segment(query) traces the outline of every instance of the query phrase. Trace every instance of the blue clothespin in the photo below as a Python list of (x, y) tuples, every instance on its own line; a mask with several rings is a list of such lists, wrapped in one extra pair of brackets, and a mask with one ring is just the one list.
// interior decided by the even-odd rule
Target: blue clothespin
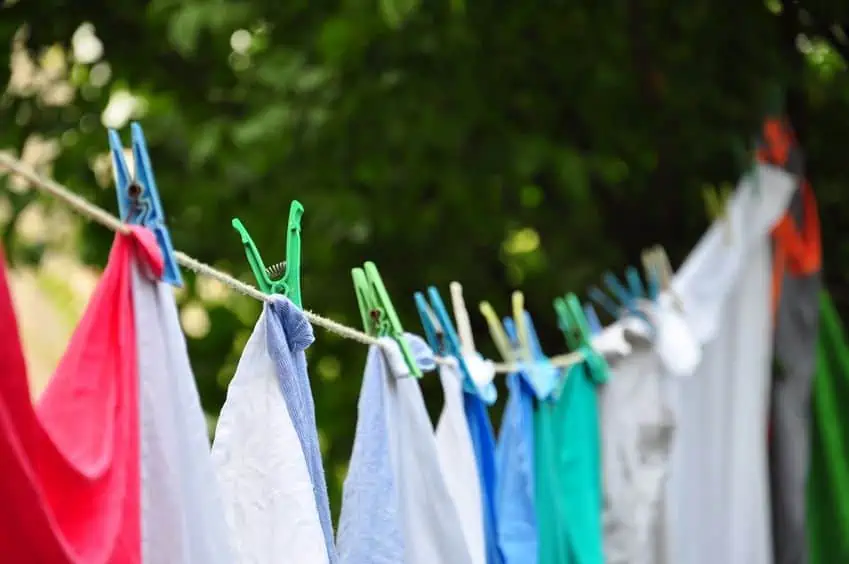
[(632, 301), (631, 304), (636, 299), (641, 299), (646, 297), (646, 295), (639, 272), (635, 267), (630, 266), (626, 268), (625, 274)]
[(648, 317), (638, 308), (637, 299), (644, 299), (646, 295), (637, 269), (629, 266), (626, 270), (627, 289), (612, 272), (608, 271), (603, 274), (603, 281), (610, 292), (619, 300), (618, 304), (602, 291), (594, 286), (590, 288), (588, 293), (591, 300), (595, 302), (603, 308), (615, 319), (619, 319), (623, 312), (639, 317), (649, 323)]
[(422, 323), (429, 346), (437, 353), (451, 356), (457, 360), (463, 381), (463, 387), (467, 392), (476, 394), (488, 405), (492, 405), (497, 400), (497, 392), (494, 383), (490, 382), (483, 389), (479, 389), (473, 380), (467, 364), (463, 356), (459, 337), (442, 299), (437, 289), (432, 286), (428, 288), (429, 305), (422, 292), (415, 292), (414, 298)]
[(157, 188), (142, 128), (138, 123), (132, 122), (131, 127), (132, 149), (134, 165), (134, 175), (130, 174), (128, 166), (124, 158), (124, 148), (117, 132), (112, 129), (107, 130), (116, 187), (120, 219), (125, 223), (144, 226), (154, 233), (164, 258), (164, 268), (162, 280), (180, 288), (183, 283), (174, 252)]
[(592, 304), (586, 303), (583, 307), (585, 315), (589, 325), (590, 330), (593, 335), (599, 334), (603, 331), (603, 327), (600, 321), (597, 313)]
[(648, 264), (644, 264), (644, 269), (646, 274), (648, 290), (648, 299), (653, 302), (657, 301), (660, 291), (660, 277), (656, 266), (650, 262)]
[[(523, 359), (521, 373), (538, 399), (548, 398), (557, 388), (560, 381), (561, 370), (554, 366), (542, 350), (531, 316), (527, 311), (523, 311), (523, 323), (528, 345), (531, 352), (531, 359)], [(515, 347), (519, 347), (519, 338), (517, 325), (513, 318), (505, 317), (503, 321), (504, 329)]]

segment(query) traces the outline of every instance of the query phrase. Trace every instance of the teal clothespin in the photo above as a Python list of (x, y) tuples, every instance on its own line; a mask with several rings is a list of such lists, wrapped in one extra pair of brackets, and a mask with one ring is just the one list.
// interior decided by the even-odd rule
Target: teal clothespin
[(169, 232), (166, 226), (164, 213), (159, 196), (142, 128), (134, 121), (131, 125), (132, 150), (134, 169), (132, 176), (124, 157), (124, 148), (117, 132), (112, 129), (108, 129), (108, 138), (116, 187), (120, 219), (128, 224), (144, 226), (153, 232), (163, 254), (164, 264), (162, 280), (177, 287), (182, 287), (183, 282), (177, 263)]
[(354, 268), (351, 272), (360, 312), (365, 332), (372, 337), (391, 337), (398, 344), (411, 375), (420, 378), (422, 373), (416, 362), (408, 343), (404, 337), (403, 327), (386, 290), (375, 264), (371, 262), (366, 262), (363, 268)]
[[(232, 226), (239, 232), (250, 267), (256, 279), (259, 290), (268, 295), (275, 294), (283, 294), (295, 304), (298, 308), (302, 308), (301, 288), (300, 284), (301, 256), (301, 220), (304, 210), (303, 206), (297, 200), (293, 200), (290, 209), (287, 229), (286, 250), (286, 261), (266, 268), (264, 263), (251, 237), (238, 218), (233, 218)], [(271, 276), (279, 276), (273, 280)]]
[(596, 352), (591, 343), (591, 335), (588, 323), (577, 297), (573, 293), (569, 293), (565, 298), (557, 298), (554, 302), (554, 306), (557, 313), (559, 325), (565, 336), (568, 344), (573, 350), (582, 350), (585, 355), (585, 361), (592, 377), (597, 383), (605, 382), (608, 378), (608, 365), (602, 356)]

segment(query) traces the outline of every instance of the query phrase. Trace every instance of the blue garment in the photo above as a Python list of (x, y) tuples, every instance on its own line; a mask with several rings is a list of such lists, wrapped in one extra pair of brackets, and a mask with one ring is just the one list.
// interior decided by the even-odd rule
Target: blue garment
[(287, 407), (300, 442), (312, 482), (315, 502), (322, 528), (330, 564), (335, 564), (337, 560), (326, 482), (321, 459), (313, 398), (306, 366), (305, 350), (314, 340), (313, 328), (302, 311), (286, 298), (276, 296), (275, 301), (269, 306), (272, 314), (268, 316), (267, 335), (268, 351), (276, 365), (278, 378)]
[[(371, 346), (364, 377), (353, 453), (343, 491), (342, 509), (337, 537), (341, 564), (472, 564), (459, 516), (444, 480), (432, 426), (417, 379), (410, 375), (400, 351), (391, 339), (383, 338), (382, 349)], [(416, 361), (421, 370), (434, 370), (433, 353), (422, 340), (414, 335), (404, 334)]]
[(387, 377), (381, 351), (376, 347), (371, 347), (369, 351), (359, 397), (357, 419), (353, 449), (343, 489), (342, 507), (337, 538), (340, 564), (383, 564), (404, 562), (405, 548), (403, 540), (402, 525), (397, 487), (394, 477), (388, 426), (388, 408), (384, 381)]
[(504, 558), (498, 542), (498, 525), (496, 507), (496, 498), (497, 484), (494, 434), (485, 403), (477, 394), (464, 391), (464, 409), (475, 453), (479, 476), (484, 524), (484, 530), (487, 564), (504, 564)]
[(498, 476), (497, 509), (499, 541), (505, 564), (536, 564), (538, 547), (536, 517), (534, 499), (534, 473), (533, 462), (534, 454), (533, 391), (519, 373), (512, 373), (507, 378), (509, 395), (503, 416), (496, 453)]

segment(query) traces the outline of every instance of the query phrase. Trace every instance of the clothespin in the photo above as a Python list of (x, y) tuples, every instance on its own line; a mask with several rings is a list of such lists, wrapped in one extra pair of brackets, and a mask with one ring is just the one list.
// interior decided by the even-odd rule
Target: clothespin
[(570, 348), (583, 351), (585, 356), (585, 361), (592, 377), (598, 382), (605, 382), (608, 377), (608, 367), (603, 357), (596, 352), (592, 345), (589, 327), (578, 299), (573, 293), (568, 293), (565, 298), (555, 298), (554, 307), (557, 314), (560, 327)]
[(665, 248), (661, 245), (656, 245), (648, 249), (644, 250), (641, 257), (644, 268), (650, 281), (654, 280), (655, 289), (653, 295), (650, 290), (650, 299), (656, 301), (661, 291), (667, 293), (672, 297), (674, 306), (680, 311), (683, 309), (683, 303), (678, 295), (672, 289), (671, 284), (673, 273), (670, 261)]
[(592, 304), (586, 303), (583, 307), (586, 319), (587, 318), (589, 327), (592, 334), (595, 335), (599, 334), (603, 329), (597, 313)]
[(457, 326), (457, 330), (462, 350), (466, 353), (473, 354), (476, 350), (470, 318), (463, 297), (463, 290), (462, 286), (459, 282), (453, 281), (449, 286), (452, 301), (452, 305)]
[(435, 354), (439, 355), (445, 353), (445, 334), (436, 316), (427, 301), (424, 295), (419, 291), (414, 294), (414, 300), (421, 320), (425, 335), (425, 339), (428, 345)]
[(113, 171), (116, 187), (120, 219), (125, 223), (144, 226), (154, 233), (164, 258), (164, 267), (162, 280), (177, 287), (182, 287), (183, 282), (176, 260), (154, 176), (142, 128), (134, 121), (131, 125), (132, 152), (134, 167), (132, 175), (124, 157), (124, 149), (119, 134), (113, 129), (108, 129), (108, 138), (112, 160)]
[(608, 271), (603, 274), (603, 281), (610, 292), (621, 302), (618, 304), (596, 286), (589, 288), (589, 297), (608, 312), (615, 319), (619, 319), (624, 311), (637, 317), (643, 318), (648, 322), (644, 313), (638, 308), (637, 300), (644, 297), (645, 293), (637, 270), (633, 267), (627, 267), (626, 276), (629, 288), (624, 287), (612, 272)]
[(245, 251), (248, 262), (257, 282), (258, 289), (267, 295), (282, 294), (289, 298), (297, 307), (302, 308), (300, 277), (301, 255), (301, 218), (304, 211), (303, 207), (297, 200), (293, 200), (290, 207), (287, 230), (286, 247), (286, 261), (266, 268), (260, 254), (246, 229), (238, 218), (233, 218), (232, 225), (240, 235)]
[(363, 268), (354, 268), (351, 272), (360, 312), (365, 332), (374, 338), (390, 337), (397, 343), (411, 375), (420, 378), (422, 373), (416, 362), (409, 345), (405, 339), (402, 325), (386, 290), (375, 264), (371, 262), (366, 262)]
[(509, 363), (515, 361), (515, 355), (510, 341), (504, 329), (493, 308), (488, 302), (484, 301), (479, 304), (479, 308), (487, 323), (491, 338), (504, 362)]
[(538, 399), (546, 399), (557, 389), (562, 371), (553, 365), (549, 358), (543, 352), (532, 320), (529, 313), (523, 310), (512, 318), (506, 316), (503, 321), (505, 331), (517, 348), (521, 346), (520, 342), (522, 338), (521, 333), (525, 333), (524, 339), (527, 343), (530, 353), (526, 359), (522, 359), (522, 368), (520, 372)]
[[(446, 354), (456, 359), (462, 378), (463, 386), (466, 391), (478, 395), (486, 404), (491, 405), (495, 402), (498, 394), (494, 385), (491, 381), (480, 386), (474, 380), (464, 357), (459, 338), (442, 299), (437, 289), (431, 285), (428, 289), (429, 304), (422, 293), (416, 291), (414, 298), (431, 348), (441, 354)], [(436, 323), (441, 329), (443, 338), (440, 343), (436, 337)], [(435, 319), (430, 319), (430, 315), (434, 315)]]
[(511, 299), (513, 318), (516, 328), (519, 357), (523, 360), (530, 363), (533, 359), (533, 356), (531, 348), (529, 330), (526, 324), (526, 319), (524, 313), (524, 294), (520, 291), (514, 291)]
[(524, 375), (539, 400), (547, 397), (556, 389), (559, 378), (560, 372), (543, 353), (531, 319), (529, 314), (524, 308), (524, 294), (519, 291), (514, 291), (511, 298), (513, 318), (504, 320), (504, 325), (507, 331), (513, 338), (520, 361), (524, 364)]
[(723, 186), (718, 189), (707, 186), (703, 190), (703, 197), (708, 217), (713, 221), (722, 221), (724, 226), (725, 240), (726, 244), (730, 245), (733, 241), (733, 236), (732, 227), (728, 215), (728, 202), (731, 196), (731, 189), (727, 186)]

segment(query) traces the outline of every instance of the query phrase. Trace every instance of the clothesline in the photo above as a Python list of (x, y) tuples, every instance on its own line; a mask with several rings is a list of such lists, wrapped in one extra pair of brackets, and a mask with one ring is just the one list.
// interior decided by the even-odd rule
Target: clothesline
[[(52, 179), (42, 176), (19, 160), (4, 154), (0, 154), (0, 166), (8, 168), (10, 172), (23, 178), (39, 189), (50, 194), (63, 202), (79, 214), (102, 225), (115, 232), (126, 234), (130, 231), (127, 225), (105, 210), (93, 204)], [(176, 249), (174, 255), (178, 263), (195, 272), (213, 278), (242, 294), (264, 302), (272, 302), (272, 297), (261, 292), (252, 285), (242, 282), (231, 275), (204, 263)], [(358, 330), (305, 309), (304, 313), (311, 322), (337, 335), (367, 345), (384, 346), (378, 339)], [(559, 367), (567, 367), (583, 360), (583, 355), (580, 351), (551, 357), (552, 364)], [(494, 363), (495, 371), (499, 373), (508, 373), (516, 371), (519, 367), (516, 363)], [(453, 359), (435, 356), (437, 364), (452, 364)]]

